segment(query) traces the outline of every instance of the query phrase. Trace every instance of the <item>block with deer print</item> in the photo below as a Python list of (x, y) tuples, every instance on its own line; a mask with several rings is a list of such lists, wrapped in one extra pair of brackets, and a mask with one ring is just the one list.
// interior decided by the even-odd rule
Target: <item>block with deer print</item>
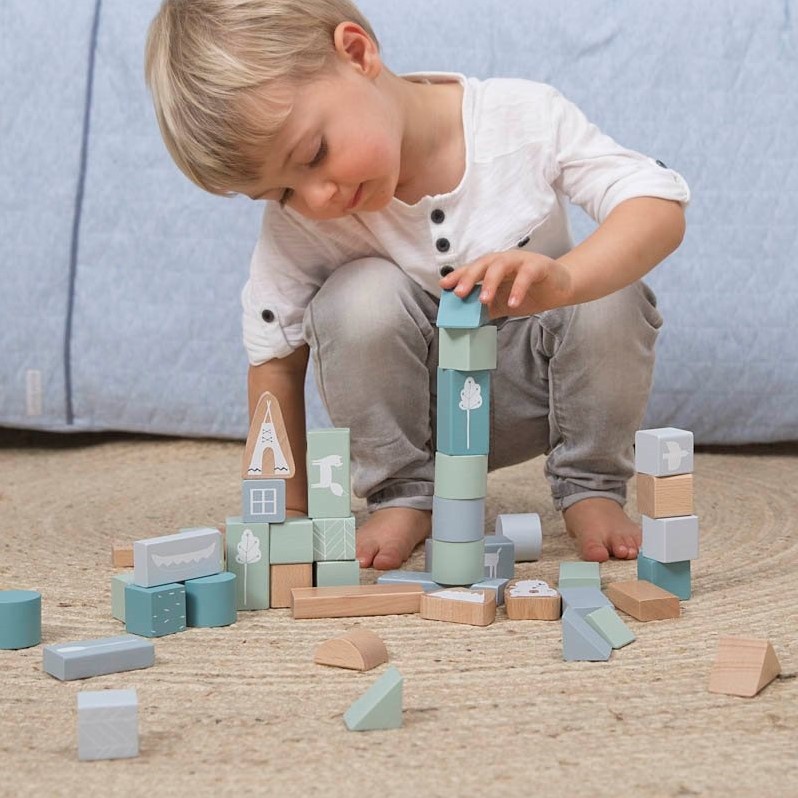
[(282, 413), (277, 399), (270, 392), (264, 392), (260, 397), (251, 421), (242, 464), (242, 480), (273, 478), (286, 479), (293, 477), (295, 472), (295, 465)]
[(350, 471), (350, 432), (348, 427), (308, 431), (307, 436), (308, 516), (312, 518), (348, 518), (351, 514)]
[(490, 407), (490, 371), (463, 371), (439, 367), (437, 383), (437, 451), (450, 455), (487, 455), (489, 451)]

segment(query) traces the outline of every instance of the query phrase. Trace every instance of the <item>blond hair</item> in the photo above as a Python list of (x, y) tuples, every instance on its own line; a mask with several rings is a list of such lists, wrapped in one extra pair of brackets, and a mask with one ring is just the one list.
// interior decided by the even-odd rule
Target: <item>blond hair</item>
[[(256, 181), (264, 150), (268, 148), (292, 109), (285, 87), (297, 86), (321, 74), (334, 58), (334, 31), (341, 22), (351, 21), (360, 25), (377, 42), (370, 25), (351, 0), (165, 0), (149, 29), (146, 48), (145, 73), (164, 142), (180, 170), (200, 187), (212, 193), (230, 196), (232, 187)], [(277, 90), (269, 97), (270, 86)]]

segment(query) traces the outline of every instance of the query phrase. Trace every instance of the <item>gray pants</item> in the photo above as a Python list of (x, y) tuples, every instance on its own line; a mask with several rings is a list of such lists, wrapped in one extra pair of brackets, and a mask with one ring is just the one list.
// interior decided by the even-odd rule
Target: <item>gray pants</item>
[[(489, 470), (499, 469), (547, 453), (545, 469), (556, 509), (563, 510), (584, 498), (603, 497), (625, 504), (627, 482), (633, 472), (633, 440), (643, 418), (651, 386), (655, 344), (662, 321), (653, 292), (641, 281), (600, 300), (551, 310), (532, 317), (504, 319), (498, 321), (498, 369), (491, 374)], [(369, 510), (395, 506), (431, 509), (433, 496), (438, 350), (436, 319), (438, 302), (395, 265), (381, 258), (365, 258), (337, 268), (322, 286), (305, 312), (304, 335), (311, 349), (319, 392), (335, 427), (350, 427), (353, 485), (356, 495), (367, 498)]]

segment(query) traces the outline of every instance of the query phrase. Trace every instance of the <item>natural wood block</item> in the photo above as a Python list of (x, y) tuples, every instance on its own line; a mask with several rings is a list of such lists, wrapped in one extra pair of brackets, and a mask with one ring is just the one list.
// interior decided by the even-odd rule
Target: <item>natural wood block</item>
[(354, 629), (344, 634), (322, 642), (315, 651), (314, 662), (319, 664), (363, 671), (371, 670), (381, 664), (388, 662), (388, 653), (384, 642), (372, 631), (365, 629)]
[(487, 626), (495, 621), (496, 609), (496, 596), (493, 590), (473, 590), (465, 588), (451, 588), (422, 594), (420, 605), (420, 613), (422, 618), (432, 620), (481, 626)]
[(424, 593), (423, 586), (415, 584), (377, 584), (367, 585), (334, 587), (294, 588), (291, 592), (291, 606), (294, 618), (325, 618), (419, 613), (421, 597)]
[(561, 613), (561, 595), (542, 580), (512, 580), (505, 588), (505, 606), (508, 618), (512, 620), (559, 620)]
[(134, 564), (133, 553), (133, 542), (114, 541), (112, 545), (112, 563), (114, 567), (123, 568), (132, 568)]
[(693, 515), (693, 473), (672, 476), (658, 477), (646, 474), (637, 473), (637, 506), (640, 513), (654, 518)]
[(242, 464), (242, 480), (274, 478), (287, 479), (293, 477), (295, 472), (295, 465), (285, 425), (278, 401), (270, 392), (264, 392), (260, 397), (251, 421)]
[(630, 581), (612, 583), (606, 587), (604, 592), (617, 608), (641, 621), (646, 621), (675, 618), (680, 617), (680, 606), (678, 597), (659, 587), (643, 580), (632, 580)]
[(308, 588), (313, 586), (313, 563), (299, 563), (297, 564), (274, 564), (270, 566), (270, 608), (289, 608), (291, 604), (291, 589), (296, 588)]
[(778, 676), (781, 670), (779, 661), (771, 644), (765, 639), (734, 637), (722, 637), (718, 643), (718, 649), (711, 673), (708, 688), (710, 692), (747, 697), (753, 697)]

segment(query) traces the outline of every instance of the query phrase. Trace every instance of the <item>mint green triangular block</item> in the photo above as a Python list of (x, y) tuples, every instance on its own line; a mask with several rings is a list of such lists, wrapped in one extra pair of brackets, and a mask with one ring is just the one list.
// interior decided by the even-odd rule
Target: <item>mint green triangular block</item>
[(381, 730), (399, 728), (402, 724), (402, 710), (403, 678), (395, 666), (390, 666), (382, 676), (358, 699), (352, 704), (343, 716), (347, 728), (351, 731)]
[(610, 606), (605, 606), (586, 615), (584, 620), (609, 643), (613, 649), (618, 649), (632, 642), (636, 639), (635, 635), (632, 631)]

